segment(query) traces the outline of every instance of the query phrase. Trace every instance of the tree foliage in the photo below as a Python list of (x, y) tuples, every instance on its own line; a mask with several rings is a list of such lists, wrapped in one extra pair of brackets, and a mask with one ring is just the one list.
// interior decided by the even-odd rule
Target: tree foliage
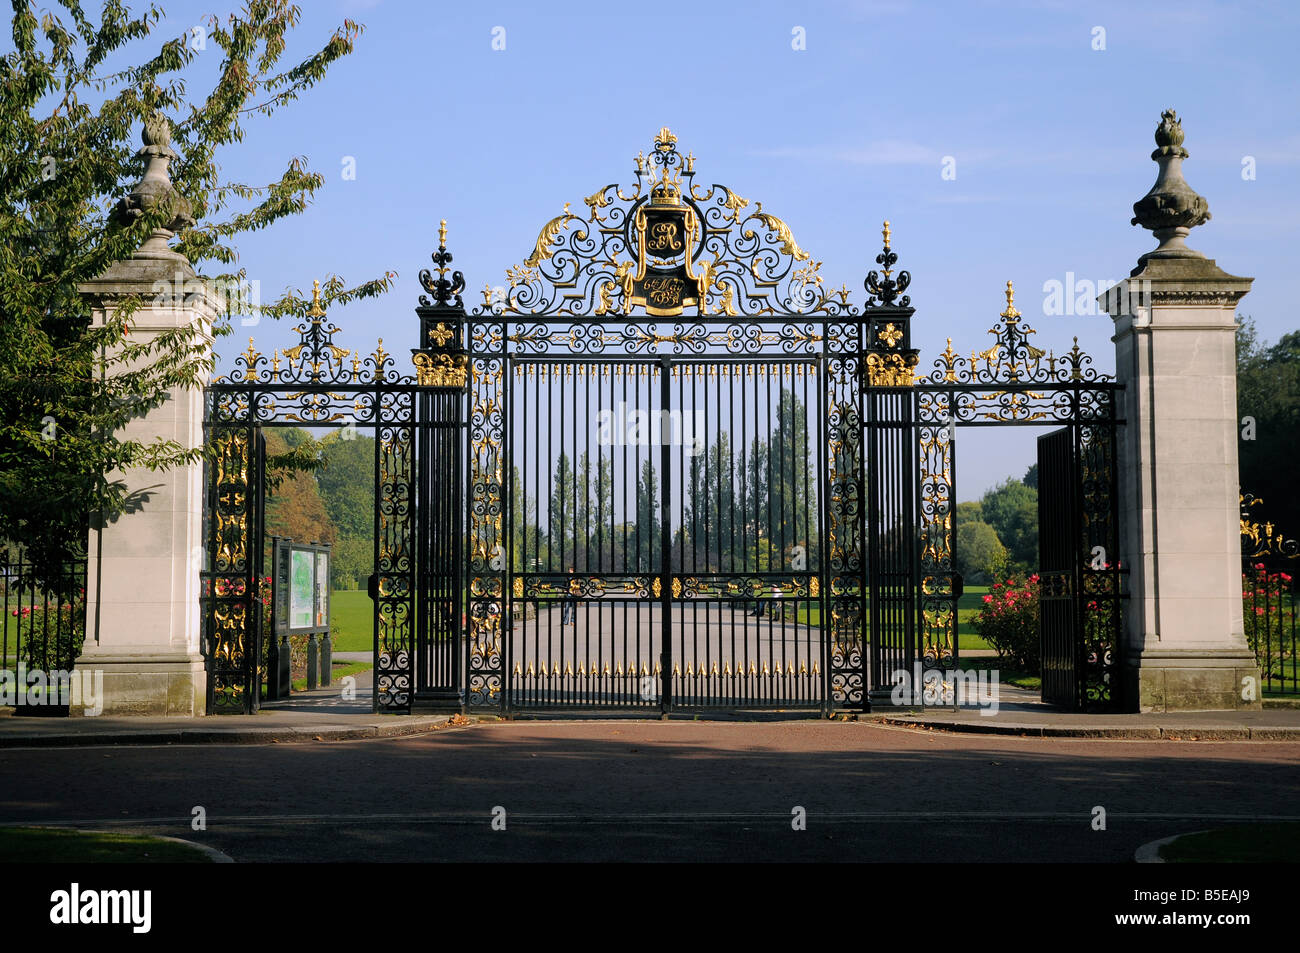
[(1240, 431), (1239, 450), (1240, 483), (1243, 490), (1263, 500), (1263, 515), (1280, 527), (1283, 534), (1292, 538), (1300, 537), (1300, 498), (1294, 493), (1295, 447), (1300, 435), (1300, 331), (1288, 332), (1272, 345), (1259, 340), (1254, 321), (1244, 316), (1237, 332), (1237, 400)]
[(981, 500), (982, 519), (994, 529), (998, 538), (1007, 549), (1009, 568), (1022, 572), (1032, 571), (1038, 561), (1038, 492), (1015, 478), (1010, 477), (985, 493)]
[(999, 581), (1004, 576), (1007, 565), (1007, 551), (992, 526), (981, 520), (961, 521), (959, 517), (955, 537), (955, 555), (958, 571), (963, 575), (965, 582), (981, 585)]
[[(48, 12), (25, 0), (13, 0), (12, 51), (0, 59), (0, 427), (0, 536), (24, 545), (39, 569), (52, 570), (84, 539), (86, 520), (108, 521), (147, 503), (149, 487), (131, 486), (121, 474), (127, 470), (162, 471), (195, 461), (201, 453), (172, 440), (139, 441), (122, 435), (122, 427), (165, 402), (169, 391), (199, 386), (212, 370), (201, 341), (187, 329), (136, 342), (128, 333), (138, 301), (126, 301), (102, 327), (93, 327), (79, 284), (102, 274), (112, 262), (129, 258), (153, 231), (176, 222), (182, 204), (198, 223), (179, 234), (175, 247), (209, 284), (242, 281), (236, 239), (305, 210), (325, 179), (292, 156), (277, 179), (266, 184), (228, 181), (221, 173), (221, 157), (244, 142), (254, 120), (268, 119), (323, 79), (332, 64), (351, 51), (362, 27), (348, 19), (306, 57), (286, 61), (289, 36), (299, 20), (299, 8), (285, 0), (251, 0), (240, 13), (204, 21), (209, 45), (222, 55), (215, 82), (200, 95), (190, 92), (195, 52), (182, 36), (155, 38), (162, 13), (153, 5), (137, 16), (117, 0), (104, 0), (96, 21), (74, 0), (63, 0)], [(141, 179), (135, 139), (146, 119), (166, 123), (179, 158), (170, 164), (177, 199), (133, 209), (118, 204)], [(387, 291), (394, 274), (349, 288), (339, 276), (328, 277), (323, 288), (325, 300), (338, 304)], [(302, 294), (290, 291), (255, 308), (265, 316), (303, 315), (309, 305)], [(137, 64), (110, 71), (106, 64), (124, 59)], [(228, 331), (228, 315), (212, 331)]]

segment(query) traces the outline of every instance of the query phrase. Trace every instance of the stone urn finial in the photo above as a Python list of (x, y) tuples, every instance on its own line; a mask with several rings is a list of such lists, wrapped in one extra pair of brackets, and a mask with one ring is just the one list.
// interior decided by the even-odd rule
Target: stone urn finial
[(1150, 157), (1159, 165), (1157, 180), (1148, 193), (1133, 206), (1134, 212), (1132, 223), (1151, 230), (1160, 243), (1156, 249), (1140, 257), (1140, 263), (1152, 258), (1205, 257), (1187, 246), (1184, 241), (1191, 228), (1206, 223), (1211, 217), (1206, 199), (1194, 191), (1183, 178), (1181, 166), (1189, 154), (1183, 146), (1184, 134), (1180, 120), (1173, 109), (1164, 110), (1154, 136), (1157, 146)]
[(137, 152), (137, 157), (147, 160), (143, 177), (131, 193), (119, 200), (115, 212), (121, 222), (130, 223), (146, 212), (162, 206), (171, 216), (162, 227), (156, 228), (141, 247), (132, 257), (138, 259), (185, 259), (181, 255), (170, 248), (167, 243), (178, 231), (195, 224), (189, 201), (177, 193), (169, 175), (169, 163), (179, 155), (170, 148), (171, 130), (167, 117), (160, 110), (155, 110), (146, 118), (142, 134), (143, 147)]

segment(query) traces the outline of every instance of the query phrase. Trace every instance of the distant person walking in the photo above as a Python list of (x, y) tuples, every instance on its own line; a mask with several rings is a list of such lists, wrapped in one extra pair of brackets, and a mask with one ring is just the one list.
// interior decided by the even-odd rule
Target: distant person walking
[(568, 570), (570, 577), (569, 583), (562, 606), (562, 625), (576, 625), (576, 613), (578, 589), (578, 583), (575, 573), (575, 567), (570, 566)]

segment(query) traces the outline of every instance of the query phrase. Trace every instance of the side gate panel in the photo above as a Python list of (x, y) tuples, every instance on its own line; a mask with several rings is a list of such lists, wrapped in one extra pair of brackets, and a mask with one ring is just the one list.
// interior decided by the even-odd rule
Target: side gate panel
[(262, 550), (261, 528), (264, 502), (265, 441), (259, 429), (238, 426), (213, 428), (207, 437), (214, 450), (208, 473), (206, 570), (202, 572), (205, 643), (208, 671), (208, 713), (253, 713), (260, 705), (260, 663)]
[(415, 542), (416, 482), (414, 468), (415, 450), (413, 428), (408, 426), (379, 426), (376, 435), (376, 522), (375, 545), (376, 586), (375, 593), (375, 672), (374, 707), (376, 711), (408, 711), (412, 703), (415, 629), (416, 565)]
[(1079, 580), (1079, 536), (1075, 449), (1072, 428), (1066, 427), (1039, 437), (1037, 443), (1039, 487), (1040, 609), (1040, 636), (1043, 701), (1072, 711), (1081, 708), (1081, 642), (1076, 611)]

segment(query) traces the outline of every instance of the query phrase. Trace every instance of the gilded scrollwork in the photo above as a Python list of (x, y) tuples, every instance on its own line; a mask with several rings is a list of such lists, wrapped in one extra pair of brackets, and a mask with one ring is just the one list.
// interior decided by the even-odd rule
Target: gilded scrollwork
[(1009, 280), (1005, 288), (1006, 308), (989, 332), (995, 343), (983, 350), (973, 349), (968, 357), (954, 350), (949, 337), (946, 348), (934, 361), (932, 371), (920, 381), (927, 384), (1001, 384), (1014, 386), (1107, 382), (1113, 379), (1096, 371), (1093, 359), (1079, 348), (1077, 336), (1069, 350), (1058, 356), (1053, 350), (1045, 350), (1030, 343), (1030, 338), (1038, 332), (1020, 319), (1021, 315), (1014, 305), (1014, 286)]
[(607, 185), (582, 200), (590, 212), (586, 223), (566, 207), (540, 229), (532, 250), (520, 265), (507, 269), (509, 288), (503, 300), (488, 300), (478, 314), (584, 316), (648, 314), (753, 317), (775, 314), (855, 314), (856, 310), (840, 292), (823, 290), (818, 263), (799, 245), (786, 221), (717, 183), (706, 191), (696, 184), (694, 156), (682, 156), (670, 131), (661, 130), (649, 155), (638, 155), (636, 185), (626, 193), (618, 184)]

